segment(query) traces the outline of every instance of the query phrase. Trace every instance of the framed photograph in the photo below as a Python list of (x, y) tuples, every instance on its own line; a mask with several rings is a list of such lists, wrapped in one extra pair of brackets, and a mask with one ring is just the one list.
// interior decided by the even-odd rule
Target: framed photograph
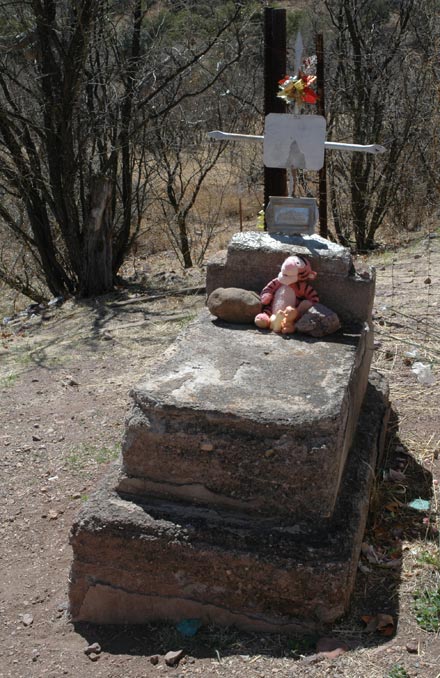
[(315, 198), (302, 198), (271, 196), (265, 213), (267, 229), (268, 233), (279, 233), (289, 235), (309, 235), (314, 233), (318, 214), (317, 204)]

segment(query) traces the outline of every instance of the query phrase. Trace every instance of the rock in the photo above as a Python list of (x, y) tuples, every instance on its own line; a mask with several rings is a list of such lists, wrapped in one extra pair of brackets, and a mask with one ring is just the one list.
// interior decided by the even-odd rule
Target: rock
[(35, 648), (35, 649), (32, 650), (31, 659), (32, 657), (32, 662), (36, 662), (40, 656), (40, 654), (39, 650)]
[(243, 289), (232, 287), (227, 288), (218, 288), (210, 294), (207, 303), (210, 312), (218, 318), (227, 322), (236, 323), (253, 323), (255, 317), (261, 310), (262, 306), (258, 295), (254, 292)]
[(333, 333), (340, 329), (341, 324), (336, 313), (322, 304), (314, 304), (300, 319), (296, 324), (296, 328), (299, 332), (310, 335), (314, 337), (322, 337)]
[(62, 382), (62, 385), (65, 386), (79, 386), (79, 384), (77, 380), (75, 380), (73, 376), (69, 375), (68, 374)]
[(96, 662), (98, 660), (100, 655), (92, 652), (89, 655), (88, 653), (88, 657), (91, 661)]
[(323, 637), (318, 640), (316, 647), (317, 653), (332, 653), (336, 651), (336, 650), (340, 650), (339, 654), (348, 651), (349, 647), (343, 640), (337, 638), (329, 637)]
[(100, 654), (101, 652), (101, 648), (100, 643), (96, 642), (91, 644), (86, 648), (85, 648), (84, 652), (86, 655), (95, 654)]
[(24, 614), (22, 617), (22, 621), (23, 625), (27, 627), (31, 625), (32, 625), (34, 620), (32, 615), (30, 614)]
[(48, 307), (56, 306), (57, 307), (62, 305), (64, 301), (64, 299), (61, 295), (50, 300), (49, 301), (47, 305), (48, 305)]
[(419, 652), (419, 645), (417, 641), (409, 641), (406, 645), (406, 649), (408, 653), (414, 654), (418, 654)]
[(200, 444), (200, 450), (206, 452), (211, 452), (214, 450), (214, 446), (210, 443), (205, 442)]
[(184, 650), (179, 650), (177, 651), (170, 651), (166, 653), (165, 657), (165, 661), (166, 665), (170, 667), (174, 667), (178, 665), (179, 661), (181, 660), (184, 655)]
[(152, 665), (157, 665), (159, 662), (159, 655), (155, 654), (157, 655), (151, 655), (149, 659), (149, 660)]

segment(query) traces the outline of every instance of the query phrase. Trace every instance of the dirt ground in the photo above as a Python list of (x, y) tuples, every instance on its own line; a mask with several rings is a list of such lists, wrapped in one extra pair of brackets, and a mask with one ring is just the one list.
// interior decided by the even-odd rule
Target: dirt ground
[[(171, 625), (157, 624), (135, 627), (107, 627), (70, 624), (67, 612), (67, 587), (71, 557), (68, 536), (75, 514), (118, 453), (129, 400), (129, 390), (147, 370), (148, 366), (205, 302), (197, 287), (203, 284), (203, 272), (171, 273), (164, 267), (149, 279), (149, 288), (134, 287), (87, 303), (68, 303), (33, 317), (18, 317), (0, 327), (0, 472), (0, 677), (52, 676), (101, 677), (199, 676), (276, 677), (300, 676), (354, 678), (367, 675), (371, 678), (440, 677), (440, 640), (438, 632), (425, 630), (418, 624), (414, 598), (420, 590), (440, 591), (440, 559), (437, 524), (440, 430), (440, 324), (438, 317), (440, 298), (440, 237), (421, 236), (408, 246), (374, 255), (369, 261), (376, 266), (378, 277), (375, 311), (375, 367), (389, 378), (394, 412), (386, 458), (379, 470), (351, 612), (327, 633), (349, 649), (335, 659), (316, 654), (316, 638), (289, 638), (202, 627), (194, 638), (185, 638)], [(182, 649), (186, 656), (174, 667), (167, 667), (163, 656), (169, 651)], [(84, 650), (97, 641), (102, 651), (88, 656)], [(431, 607), (434, 615), (440, 615), (440, 592)], [(420, 361), (428, 372), (418, 377), (413, 368)], [(428, 385), (419, 381), (432, 375), (435, 383)], [(407, 507), (410, 500), (423, 500), (413, 508)], [(158, 664), (152, 664), (151, 655), (158, 655)]]

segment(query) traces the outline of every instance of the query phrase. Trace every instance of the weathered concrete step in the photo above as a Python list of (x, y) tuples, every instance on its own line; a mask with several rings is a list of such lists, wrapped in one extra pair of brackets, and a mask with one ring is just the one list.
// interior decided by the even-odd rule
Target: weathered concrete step
[(83, 509), (72, 529), (71, 542), (74, 554), (70, 587), (70, 610), (73, 620), (100, 623), (143, 623), (152, 619), (180, 620), (186, 618), (199, 618), (205, 623), (288, 633), (306, 632), (338, 617), (346, 611), (354, 583), (376, 459), (383, 442), (388, 403), (385, 384), (377, 379), (375, 385), (369, 385), (355, 440), (350, 453), (332, 525), (323, 530), (318, 525), (307, 534), (293, 524), (288, 527), (270, 527), (253, 518), (219, 515), (213, 510), (151, 500), (144, 503), (123, 500), (113, 488), (117, 470), (103, 485)]
[(168, 498), (259, 514), (277, 519), (313, 521), (330, 517), (334, 509), (340, 481), (367, 382), (372, 352), (372, 334), (366, 329), (359, 335), (336, 335), (326, 340), (316, 340), (299, 335), (284, 337), (248, 326), (227, 325), (211, 319), (207, 311), (188, 327), (163, 358), (159, 359), (143, 383), (132, 392), (134, 407), (128, 420), (123, 443), (123, 470), (118, 489), (127, 494)]

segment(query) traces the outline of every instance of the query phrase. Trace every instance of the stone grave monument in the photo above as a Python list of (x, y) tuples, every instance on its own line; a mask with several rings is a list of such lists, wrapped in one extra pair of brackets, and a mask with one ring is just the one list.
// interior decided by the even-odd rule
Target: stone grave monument
[(317, 236), (275, 236), (265, 233), (245, 233), (234, 235), (227, 252), (216, 255), (207, 267), (207, 290), (233, 285), (258, 291), (276, 274), (284, 258), (293, 253), (307, 256), (318, 276), (314, 285), (325, 303), (336, 310), (343, 324), (340, 333), (319, 339), (297, 334), (285, 337), (249, 326), (218, 321), (206, 310), (192, 322), (131, 393), (133, 403), (122, 444), (122, 461), (111, 471), (78, 516), (70, 534), (74, 553), (70, 583), (70, 611), (73, 620), (101, 623), (142, 623), (153, 619), (178, 620), (195, 618), (206, 624), (232, 624), (242, 628), (292, 633), (310, 630), (345, 613), (354, 583), (376, 460), (382, 446), (388, 407), (385, 385), (375, 376), (369, 376), (372, 349), (371, 313), (374, 291), (374, 272), (356, 272), (348, 251)]
[[(306, 234), (297, 235), (285, 217), (285, 231), (275, 217), (270, 233), (240, 233), (233, 237), (227, 251), (214, 256), (207, 267), (207, 291), (233, 287), (259, 292), (277, 274), (286, 256), (305, 256), (318, 276), (313, 283), (321, 302), (337, 313), (343, 328), (336, 333), (318, 339), (298, 333), (284, 336), (249, 325), (218, 321), (205, 310), (182, 333), (131, 393), (132, 409), (126, 423), (121, 459), (78, 515), (70, 536), (73, 552), (69, 595), (72, 620), (101, 623), (141, 623), (157, 619), (177, 621), (194, 618), (204, 624), (235, 625), (240, 628), (288, 633), (308, 632), (346, 613), (355, 579), (376, 461), (383, 445), (388, 411), (387, 387), (378, 376), (370, 374), (373, 343), (371, 316), (374, 293), (374, 271), (356, 271), (349, 251), (314, 234), (308, 217)], [(295, 116), (281, 115), (282, 137), (290, 140), (283, 152), (276, 118), (271, 117), (266, 126), (265, 157), (267, 163), (317, 169), (322, 162), (325, 129), (320, 118), (311, 122)]]

